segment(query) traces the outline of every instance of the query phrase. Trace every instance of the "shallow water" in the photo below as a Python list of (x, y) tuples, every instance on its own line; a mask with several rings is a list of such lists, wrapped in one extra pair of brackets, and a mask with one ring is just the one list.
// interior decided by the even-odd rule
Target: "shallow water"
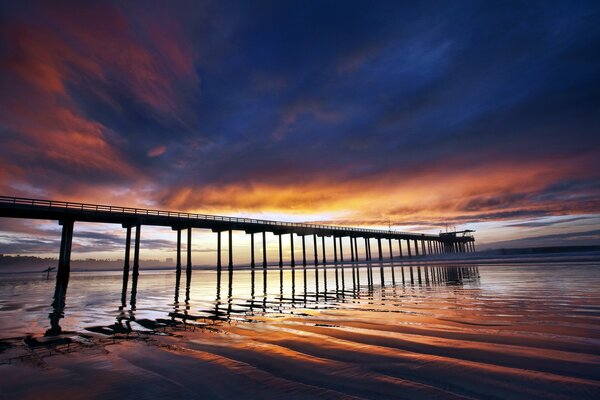
[[(184, 268), (179, 278), (174, 271), (141, 271), (135, 289), (131, 277), (123, 299), (121, 273), (71, 273), (64, 306), (52, 307), (55, 281), (40, 274), (0, 275), (0, 339), (4, 339), (0, 374), (6, 378), (0, 389), (11, 398), (60, 397), (67, 391), (74, 398), (120, 398), (125, 390), (140, 398), (169, 398), (175, 395), (195, 398), (547, 398), (600, 398), (600, 262), (530, 264), (440, 265), (377, 264), (340, 268), (304, 267), (245, 270), (195, 271), (188, 277)], [(85, 351), (37, 353), (38, 364), (19, 362), (13, 346), (21, 340), (39, 346), (52, 338), (109, 338), (116, 335), (121, 340), (103, 344), (99, 353)], [(153, 340), (136, 340), (139, 331)], [(135, 377), (136, 386), (127, 385)]]

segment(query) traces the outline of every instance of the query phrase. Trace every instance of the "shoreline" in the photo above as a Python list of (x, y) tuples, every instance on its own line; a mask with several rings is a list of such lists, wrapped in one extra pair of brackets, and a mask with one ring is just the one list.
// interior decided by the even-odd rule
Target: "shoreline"
[[(325, 266), (321, 263), (315, 267), (319, 269), (339, 268), (372, 265), (422, 265), (426, 264), (439, 265), (461, 264), (466, 265), (491, 265), (541, 263), (582, 262), (593, 262), (600, 261), (600, 250), (590, 252), (568, 252), (525, 254), (487, 254), (483, 252), (470, 253), (457, 255), (429, 255), (410, 258), (407, 257), (381, 260), (361, 261), (328, 262)], [(123, 272), (123, 267), (88, 269), (71, 267), (71, 273), (96, 273)], [(175, 266), (140, 266), (140, 271), (151, 272), (175, 272)], [(38, 270), (16, 271), (3, 271), (0, 267), (0, 276), (28, 274), (43, 274), (46, 272)], [(193, 270), (204, 271), (217, 271), (217, 267), (213, 265), (193, 265)], [(301, 263), (296, 263), (295, 267), (290, 266), (289, 262), (285, 262), (282, 268), (286, 270), (295, 268), (300, 269), (304, 267)], [(233, 265), (234, 270), (250, 270), (253, 268), (248, 264)], [(267, 263), (267, 269), (279, 269), (279, 263)], [(307, 263), (306, 268), (315, 269), (314, 263)], [(263, 269), (262, 265), (257, 265), (254, 270), (259, 271)], [(227, 270), (228, 266), (223, 266), (222, 270)], [(56, 273), (52, 270), (51, 275)]]

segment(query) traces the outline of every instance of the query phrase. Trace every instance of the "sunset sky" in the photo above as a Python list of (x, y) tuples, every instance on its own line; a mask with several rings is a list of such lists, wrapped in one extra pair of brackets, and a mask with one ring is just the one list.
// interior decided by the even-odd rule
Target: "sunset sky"
[[(136, 2), (23, 2), (1, 2), (0, 18), (0, 195), (112, 204), (293, 221), (307, 221), (436, 233), (449, 227), (475, 229), (479, 248), (600, 243), (600, 3), (579, 1), (552, 2), (482, 1), (365, 2), (349, 1), (218, 1)], [(0, 254), (56, 255), (60, 237), (57, 222), (36, 222), (0, 219)], [(120, 226), (77, 224), (73, 257), (122, 258), (124, 232)], [(172, 257), (174, 233), (166, 229), (144, 228), (145, 257)], [(195, 260), (213, 260), (214, 234), (194, 232)], [(236, 238), (237, 247), (249, 245), (240, 233)]]

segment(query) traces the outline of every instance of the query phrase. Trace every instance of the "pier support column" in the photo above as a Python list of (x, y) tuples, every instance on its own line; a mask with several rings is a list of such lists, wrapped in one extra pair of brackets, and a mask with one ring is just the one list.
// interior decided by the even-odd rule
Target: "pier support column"
[(191, 252), (192, 238), (192, 229), (190, 226), (187, 231), (187, 258), (186, 269), (188, 274), (191, 273), (192, 265), (192, 256)]
[(335, 236), (333, 236), (334, 252), (334, 262), (336, 263), (338, 262), (337, 249), (337, 241)]
[(343, 237), (339, 237), (340, 256), (340, 261), (343, 262), (344, 262), (343, 249)]
[(378, 240), (378, 246), (379, 260), (382, 260), (383, 258), (382, 251), (381, 238), (376, 239)]
[(323, 236), (322, 239), (322, 261), (324, 265), (327, 263), (326, 258), (326, 251), (325, 240), (325, 236)]
[(354, 237), (353, 240), (354, 240), (355, 256), (355, 261), (359, 261), (358, 254), (358, 248), (357, 241), (357, 237)]
[(412, 258), (412, 254), (410, 240), (407, 239), (406, 242), (407, 240), (407, 245), (408, 257), (411, 258)]
[(217, 232), (217, 267), (220, 269), (222, 265), (222, 261), (221, 259), (222, 255), (221, 242), (221, 231)]
[(368, 243), (368, 239), (366, 238), (364, 238), (365, 246), (365, 260), (368, 261), (369, 259)]
[(278, 235), (279, 251), (279, 267), (281, 268), (283, 265), (283, 260), (282, 243), (282, 235), (280, 234)]
[(354, 262), (355, 260), (355, 253), (353, 239), (351, 235), (350, 237), (351, 255), (351, 261)]
[(132, 276), (132, 283), (130, 303), (132, 310), (136, 307), (137, 288), (137, 284), (139, 273), (139, 261), (140, 245), (141, 229), (141, 225), (137, 224), (136, 227), (135, 237), (134, 244), (134, 256)]
[(402, 250), (401, 241), (402, 240), (398, 239), (398, 245), (399, 253), (399, 257), (402, 258), (403, 256)]
[(426, 254), (425, 240), (422, 239), (421, 241), (421, 245), (422, 255), (425, 256)]
[(228, 233), (228, 265), (229, 269), (232, 269), (233, 265), (233, 257), (232, 238), (232, 230), (229, 230)]
[(291, 266), (294, 267), (295, 265), (295, 261), (294, 246), (293, 233), (291, 233), (290, 236), (291, 254)]
[(313, 239), (314, 265), (317, 266), (318, 264), (318, 250), (317, 239), (317, 235), (315, 234), (313, 234)]
[(390, 259), (394, 259), (392, 248), (392, 239), (390, 238), (388, 239), (389, 249)]
[(130, 257), (131, 235), (131, 226), (124, 226), (126, 229), (126, 241), (124, 261), (123, 270), (123, 276), (122, 295), (121, 299), (122, 303), (122, 307), (125, 307), (126, 303), (126, 297), (128, 285), (129, 272), (130, 266)]
[(181, 230), (179, 229), (177, 229), (177, 241), (176, 260), (176, 267), (177, 271), (180, 271), (181, 269)]
[(307, 265), (306, 260), (306, 250), (305, 235), (302, 235), (302, 248), (303, 262), (303, 266), (305, 266)]
[(263, 265), (263, 269), (267, 268), (267, 261), (266, 242), (266, 232), (263, 231), (262, 234), (262, 249)]
[(140, 245), (141, 229), (141, 225), (137, 224), (139, 225), (136, 225), (135, 237), (134, 246), (134, 254), (133, 269), (132, 276), (136, 279), (139, 274), (139, 261)]
[(56, 307), (63, 307), (65, 303), (65, 299), (70, 273), (70, 259), (72, 244), (74, 221), (70, 220), (65, 221), (61, 221), (62, 227), (61, 241), (58, 268), (56, 276), (56, 285), (53, 306)]
[(414, 242), (415, 250), (415, 256), (419, 256), (418, 242), (415, 238)]
[(254, 237), (254, 233), (252, 233), (250, 234), (251, 242), (251, 268), (254, 268), (255, 266), (255, 248)]

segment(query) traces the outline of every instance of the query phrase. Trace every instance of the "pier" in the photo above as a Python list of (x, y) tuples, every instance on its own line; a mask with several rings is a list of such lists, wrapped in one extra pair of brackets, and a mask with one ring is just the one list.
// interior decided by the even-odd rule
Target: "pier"
[[(221, 247), (224, 233), (229, 244), (226, 262), (228, 267), (229, 295), (231, 299), (233, 264), (232, 231), (239, 230), (249, 234), (252, 277), (252, 292), (254, 292), (254, 270), (260, 261), (262, 265), (263, 286), (266, 294), (268, 264), (266, 248), (266, 233), (270, 232), (278, 236), (280, 290), (283, 291), (283, 256), (282, 237), (289, 235), (291, 255), (289, 266), (294, 269), (296, 262), (294, 255), (295, 237), (300, 238), (302, 249), (302, 259), (304, 286), (304, 297), (307, 297), (306, 280), (307, 264), (322, 265), (332, 264), (335, 281), (335, 293), (346, 293), (346, 280), (354, 292), (365, 284), (372, 291), (375, 280), (372, 264), (379, 263), (379, 277), (383, 288), (385, 284), (383, 260), (415, 259), (428, 255), (471, 252), (475, 251), (474, 238), (469, 231), (443, 233), (436, 235), (313, 224), (272, 221), (265, 220), (103, 205), (10, 197), (0, 197), (0, 217), (10, 218), (56, 220), (62, 227), (53, 306), (53, 311), (50, 316), (51, 326), (45, 335), (57, 335), (61, 333), (59, 322), (63, 315), (70, 272), (70, 261), (75, 222), (85, 222), (119, 224), (125, 231), (124, 256), (121, 302), (122, 308), (126, 307), (129, 280), (131, 275), (130, 304), (135, 309), (140, 262), (140, 247), (142, 226), (159, 226), (172, 228), (176, 237), (176, 287), (175, 304), (179, 302), (179, 289), (185, 259), (186, 304), (189, 299), (189, 291), (192, 274), (192, 229), (208, 229), (215, 233), (217, 252), (216, 260), (218, 293), (220, 293), (221, 271), (223, 264)], [(392, 265), (390, 269), (392, 283), (413, 284), (441, 282), (452, 277), (442, 277), (441, 272), (448, 273), (451, 269), (430, 268), (410, 265), (399, 269), (400, 274), (396, 277), (396, 268)], [(323, 268), (324, 293), (312, 293), (316, 298), (332, 296), (327, 287), (328, 270)], [(333, 260), (327, 260), (325, 237), (333, 237)], [(258, 234), (262, 247), (262, 260), (255, 260), (255, 238)], [(313, 255), (307, 255), (306, 246), (307, 236), (312, 240)], [(349, 258), (345, 257), (343, 238), (349, 238)], [(182, 233), (186, 236), (186, 258), (182, 257)], [(364, 260), (359, 259), (358, 244), (364, 243)], [(373, 261), (371, 243), (375, 240), (377, 261)], [(295, 272), (292, 272), (292, 293), (296, 293)], [(368, 279), (361, 285), (361, 268)], [(315, 268), (315, 283), (319, 286), (318, 270)], [(349, 263), (348, 272), (342, 267), (342, 263)], [(402, 251), (401, 241), (405, 241), (406, 253)], [(133, 243), (133, 258), (131, 266), (131, 247)], [(366, 265), (357, 264), (364, 261)]]
[[(333, 241), (333, 264), (359, 261), (358, 243), (364, 241), (364, 261), (373, 261), (371, 242), (376, 241), (376, 260), (412, 258), (441, 254), (475, 252), (475, 240), (470, 231), (441, 233), (437, 235), (318, 224), (286, 222), (182, 212), (71, 202), (0, 196), (0, 217), (9, 218), (55, 220), (62, 226), (62, 232), (57, 271), (56, 302), (63, 302), (69, 277), (71, 250), (75, 222), (119, 224), (127, 231), (124, 246), (123, 285), (124, 293), (127, 287), (130, 268), (133, 286), (137, 282), (139, 271), (141, 233), (143, 226), (171, 227), (176, 235), (176, 269), (179, 275), (182, 269), (182, 231), (186, 232), (186, 274), (190, 277), (192, 270), (192, 258), (191, 249), (192, 229), (208, 229), (216, 234), (216, 266), (219, 270), (223, 267), (222, 250), (223, 233), (228, 241), (227, 268), (233, 269), (232, 231), (242, 231), (249, 235), (251, 247), (251, 267), (256, 267), (255, 250), (255, 235), (259, 235), (262, 243), (262, 268), (267, 269), (266, 233), (270, 232), (278, 237), (279, 251), (278, 266), (283, 267), (283, 237), (289, 235), (291, 253), (290, 264), (293, 268), (296, 264), (294, 252), (295, 237), (300, 238), (302, 249), (302, 265), (307, 266), (306, 237), (313, 237), (313, 265), (325, 265), (332, 262), (327, 260), (325, 238), (332, 237)], [(344, 238), (349, 238), (350, 259), (344, 251)], [(133, 266), (130, 265), (131, 238), (133, 232)], [(404, 240), (407, 252), (403, 254), (401, 244)], [(321, 258), (319, 254), (318, 239), (321, 238)], [(394, 242), (397, 242), (398, 253), (394, 253)], [(384, 254), (385, 247), (389, 250)], [(387, 246), (382, 245), (387, 240)]]
[[(279, 237), (279, 265), (283, 264), (282, 247), (282, 236), (289, 235), (291, 250), (291, 265), (295, 266), (294, 249), (294, 236), (301, 238), (302, 252), (302, 264), (307, 265), (306, 236), (312, 236), (314, 252), (314, 264), (327, 264), (325, 242), (325, 237), (333, 237), (334, 251), (334, 263), (344, 262), (343, 238), (350, 238), (350, 261), (358, 261), (358, 239), (364, 239), (365, 261), (372, 261), (371, 240), (377, 240), (377, 260), (440, 254), (475, 252), (474, 237), (467, 231), (442, 233), (438, 235), (317, 224), (286, 222), (161, 210), (24, 198), (0, 196), (0, 217), (30, 219), (57, 220), (62, 227), (62, 234), (58, 267), (58, 274), (68, 273), (73, 235), (73, 226), (75, 222), (86, 222), (120, 224), (126, 231), (125, 256), (125, 268), (129, 268), (131, 232), (135, 228), (133, 264), (133, 276), (137, 275), (139, 267), (139, 256), (142, 226), (154, 226), (171, 227), (177, 234), (177, 268), (181, 270), (181, 231), (187, 231), (187, 270), (191, 269), (191, 229), (208, 229), (216, 234), (217, 258), (216, 263), (218, 268), (223, 265), (221, 246), (223, 233), (227, 233), (228, 247), (227, 265), (233, 268), (232, 231), (242, 231), (250, 235), (251, 249), (251, 266), (256, 266), (254, 235), (261, 234), (263, 253), (262, 266), (267, 266), (265, 233), (270, 232)], [(319, 262), (317, 241), (321, 237), (322, 257)], [(388, 255), (384, 255), (382, 241), (388, 241)], [(407, 255), (402, 253), (401, 241), (406, 243)], [(396, 240), (399, 252), (394, 256), (393, 244)]]

